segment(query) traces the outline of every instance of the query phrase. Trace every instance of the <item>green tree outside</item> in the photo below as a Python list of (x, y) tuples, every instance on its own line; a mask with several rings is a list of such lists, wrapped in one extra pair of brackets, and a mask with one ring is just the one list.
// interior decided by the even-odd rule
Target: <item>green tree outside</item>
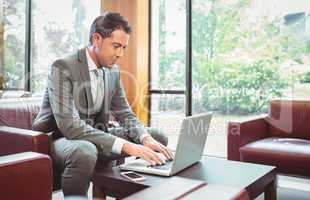
[[(288, 62), (293, 63), (297, 70), (300, 68), (297, 64), (303, 64), (305, 55), (309, 55), (309, 41), (298, 37), (296, 33), (304, 21), (300, 20), (290, 25), (285, 25), (282, 17), (260, 16), (259, 20), (254, 20), (249, 17), (251, 10), (252, 0), (221, 1), (211, 0), (195, 0), (193, 7), (192, 29), (193, 77), (193, 86), (194, 108), (197, 112), (201, 112), (209, 110), (217, 111), (218, 113), (243, 114), (258, 114), (267, 111), (270, 98), (287, 96), (286, 90), (294, 85), (303, 81), (307, 80), (307, 74), (301, 75), (294, 73), (288, 73), (288, 69), (284, 67)], [(168, 52), (165, 51), (165, 41), (169, 34), (174, 34), (165, 31), (165, 1), (161, 1), (160, 14), (161, 23), (160, 28), (160, 83), (164, 87), (168, 85), (185, 85), (183, 80), (184, 74), (173, 74), (170, 69), (174, 62), (185, 62), (179, 59), (184, 51)], [(170, 80), (166, 77), (173, 77), (173, 81)]]

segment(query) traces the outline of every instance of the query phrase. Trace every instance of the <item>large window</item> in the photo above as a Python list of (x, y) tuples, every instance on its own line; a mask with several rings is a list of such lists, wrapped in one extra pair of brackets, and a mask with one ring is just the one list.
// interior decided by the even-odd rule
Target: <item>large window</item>
[[(176, 141), (180, 127), (181, 118), (182, 120), (185, 115), (185, 94), (186, 86), (185, 82), (186, 56), (186, 2), (185, 0), (180, 0), (170, 1), (160, 0), (158, 1), (151, 1), (151, 11), (152, 15), (151, 20), (151, 47), (152, 45), (151, 54), (151, 85), (150, 89), (151, 97), (151, 126), (159, 127), (165, 130), (171, 139), (170, 141)], [(175, 146), (175, 142), (170, 145)]]
[[(190, 49), (191, 63), (187, 66), (182, 68), (183, 72), (173, 73), (172, 80), (175, 86), (185, 82), (179, 78), (179, 74), (185, 74), (185, 68), (190, 67), (192, 81), (188, 83), (192, 87), (191, 100), (191, 106), (189, 101), (183, 102), (192, 109), (193, 114), (211, 111), (214, 113), (209, 132), (205, 153), (226, 157), (226, 138), (227, 122), (231, 120), (239, 120), (259, 115), (268, 111), (268, 103), (271, 98), (279, 97), (310, 98), (310, 92), (309, 86), (310, 80), (310, 17), (309, 13), (310, 5), (309, 0), (227, 0), (223, 1), (203, 0), (186, 0), (192, 6), (191, 19)], [(166, 84), (161, 78), (169, 75), (173, 70), (168, 55), (173, 55), (172, 51), (160, 52), (158, 56), (152, 56), (152, 71), (155, 63), (169, 63), (169, 72), (161, 71), (152, 75), (152, 80), (159, 80), (158, 85)], [(168, 1), (161, 1), (159, 7), (166, 7), (165, 12), (160, 14), (152, 10), (152, 19), (162, 15), (167, 18), (171, 15), (170, 10), (179, 10), (176, 5), (169, 7)], [(167, 50), (186, 43), (180, 40), (167, 47), (170, 43), (159, 43), (159, 49), (165, 44)], [(159, 27), (163, 30), (168, 30), (169, 24), (159, 22), (159, 26), (154, 22), (151, 27), (160, 31)], [(166, 32), (158, 32), (159, 41), (170, 40)], [(170, 120), (172, 124), (179, 124), (182, 118), (174, 114)], [(187, 33), (181, 31), (172, 38), (186, 37)], [(158, 52), (152, 39), (152, 51)], [(162, 118), (163, 121), (157, 123), (164, 126), (167, 119)], [(155, 100), (159, 102), (165, 101), (164, 96)], [(161, 119), (159, 116), (151, 115), (151, 122), (154, 117)], [(172, 109), (177, 103), (168, 105)], [(173, 23), (179, 24), (180, 18)], [(190, 14), (183, 11), (183, 16)], [(150, 112), (153, 113), (154, 106)], [(155, 97), (151, 97), (152, 102)], [(175, 136), (170, 138), (174, 140)], [(157, 79), (153, 77), (157, 75)]]
[(31, 91), (35, 95), (41, 95), (44, 88), (47, 75), (48, 68), (56, 58), (60, 58), (72, 53), (79, 48), (87, 45), (89, 28), (92, 20), (100, 14), (100, 1), (74, 0), (68, 0), (64, 1), (58, 0), (51, 1), (29, 0), (20, 1), (14, 0), (4, 0), (4, 68), (5, 90), (15, 89)]
[(4, 72), (4, 87), (10, 89), (24, 89), (25, 83), (25, 48), (26, 18), (26, 1), (12, 0), (5, 0), (2, 6), (4, 18), (3, 29), (3, 42), (4, 40), (3, 51), (4, 54), (3, 59), (4, 69), (2, 69)]

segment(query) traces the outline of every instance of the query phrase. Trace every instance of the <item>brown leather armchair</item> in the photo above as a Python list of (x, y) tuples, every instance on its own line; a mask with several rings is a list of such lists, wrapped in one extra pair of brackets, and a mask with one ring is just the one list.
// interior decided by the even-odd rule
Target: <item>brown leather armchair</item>
[(310, 164), (310, 100), (273, 99), (270, 103), (270, 110), (269, 115), (242, 122), (228, 122), (228, 159), (232, 160), (270, 165), (276, 166), (279, 173), (283, 173), (310, 177), (310, 172), (309, 168)]
[[(34, 121), (34, 120), (40, 109), (41, 102), (41, 98), (16, 98), (12, 99), (0, 99), (0, 156), (8, 155), (23, 152), (29, 151), (36, 152), (48, 155), (49, 153), (49, 133), (40, 132), (31, 130), (31, 127)], [(53, 171), (53, 190), (57, 190), (60, 189), (60, 172), (55, 169)], [(124, 158), (115, 158), (119, 160), (113, 163), (109, 163), (109, 165), (118, 164), (124, 162)], [(103, 167), (102, 165), (103, 163), (98, 162), (96, 167)], [(107, 166), (106, 162), (103, 166)]]
[(51, 159), (46, 155), (33, 152), (24, 152), (26, 153), (21, 153), (4, 156), (0, 157), (0, 189), (1, 199), (19, 200), (22, 199), (45, 200), (52, 200), (52, 168)]

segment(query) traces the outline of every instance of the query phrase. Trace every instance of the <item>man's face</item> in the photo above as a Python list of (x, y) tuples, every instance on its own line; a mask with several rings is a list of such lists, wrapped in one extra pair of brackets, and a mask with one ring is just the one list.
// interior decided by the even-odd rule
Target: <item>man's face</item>
[(123, 56), (124, 52), (128, 45), (129, 38), (129, 34), (128, 34), (122, 30), (116, 30), (112, 32), (110, 37), (103, 38), (97, 33), (96, 32), (93, 36), (93, 44), (96, 48), (95, 49), (97, 60), (98, 63), (102, 66), (110, 68), (115, 64), (116, 64), (119, 59)]

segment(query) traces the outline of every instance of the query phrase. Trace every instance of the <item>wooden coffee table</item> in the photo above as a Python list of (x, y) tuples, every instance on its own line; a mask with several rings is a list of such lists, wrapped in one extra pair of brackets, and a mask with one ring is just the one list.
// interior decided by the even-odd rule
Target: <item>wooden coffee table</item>
[[(276, 168), (272, 166), (261, 165), (225, 160), (225, 159), (203, 156), (200, 162), (182, 171), (175, 175), (176, 176), (200, 180), (206, 181), (209, 184), (213, 184), (243, 188), (248, 192), (250, 199), (254, 199), (264, 192), (265, 196), (265, 200), (276, 200)], [(123, 198), (133, 194), (146, 188), (160, 184), (169, 179), (169, 177), (165, 177), (143, 174), (146, 178), (146, 181), (138, 183), (131, 182), (121, 176), (119, 167), (115, 167), (111, 168), (96, 168), (93, 178), (93, 183), (95, 187), (100, 189), (105, 195), (111, 196), (117, 198)]]

